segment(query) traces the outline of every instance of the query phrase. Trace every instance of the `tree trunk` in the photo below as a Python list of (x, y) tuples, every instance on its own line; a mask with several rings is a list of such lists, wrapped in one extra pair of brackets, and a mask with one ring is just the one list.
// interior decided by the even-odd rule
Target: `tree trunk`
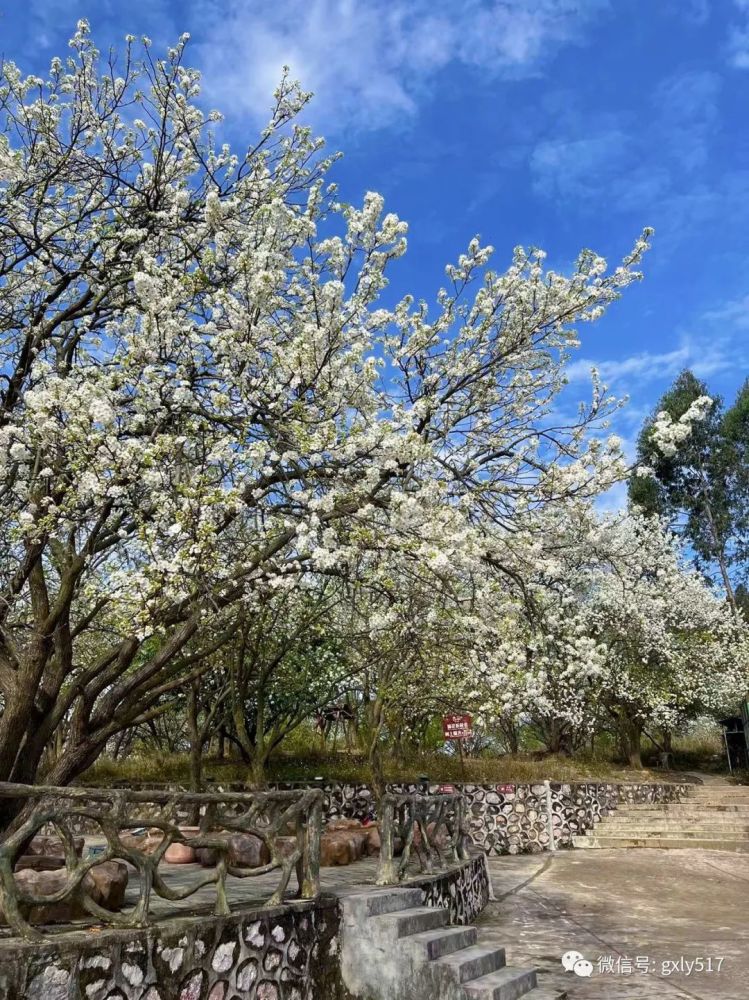
[(123, 730), (116, 738), (112, 754), (112, 759), (117, 762), (120, 758), (120, 755), (125, 745), (127, 734), (128, 736), (128, 730)]
[(363, 723), (361, 733), (366, 742), (364, 748), (366, 753), (373, 793), (378, 809), (386, 790), (386, 784), (381, 750), (380, 739), (385, 719), (385, 707), (380, 697), (375, 697), (373, 701), (368, 702), (365, 707)]
[[(102, 749), (102, 742), (84, 740), (74, 745), (66, 747), (45, 778), (45, 784), (53, 786), (65, 786), (94, 763)], [(18, 826), (26, 818), (32, 807), (28, 806), (24, 800), (10, 799), (0, 799), (0, 840)]]
[[(190, 791), (199, 792), (203, 791), (202, 768), (202, 741), (199, 726), (199, 705), (198, 700), (199, 686), (196, 680), (191, 685), (188, 697), (186, 717), (187, 725), (190, 741)], [(189, 821), (193, 826), (199, 822), (200, 808), (197, 803), (190, 808)]]
[(724, 543), (719, 536), (708, 495), (708, 483), (704, 470), (700, 467), (700, 477), (702, 484), (702, 497), (704, 505), (704, 511), (709, 528), (725, 591), (734, 618), (738, 618), (738, 613), (734, 589), (729, 575)]
[(386, 792), (386, 782), (384, 772), (383, 761), (379, 741), (379, 732), (376, 738), (371, 741), (368, 754), (368, 762), (373, 793), (375, 800), (378, 804), (378, 808)]
[(267, 776), (266, 767), (267, 761), (265, 755), (258, 752), (254, 756), (251, 762), (250, 768), (251, 782), (254, 789), (261, 790), (267, 786)]
[(401, 766), (405, 764), (405, 750), (403, 736), (403, 730), (399, 726), (393, 744), (393, 758), (396, 765)]
[(561, 752), (563, 748), (563, 740), (564, 736), (563, 727), (559, 719), (554, 718), (548, 721), (543, 727), (546, 731), (545, 736), (548, 750), (553, 754), (557, 754)]
[(641, 770), (643, 767), (641, 755), (640, 736), (639, 730), (630, 743), (629, 758), (629, 763), (631, 768)]
[(640, 723), (629, 714), (625, 714), (622, 721), (622, 728), (623, 742), (627, 759), (630, 767), (639, 770), (643, 768), (641, 753), (641, 747), (642, 727)]

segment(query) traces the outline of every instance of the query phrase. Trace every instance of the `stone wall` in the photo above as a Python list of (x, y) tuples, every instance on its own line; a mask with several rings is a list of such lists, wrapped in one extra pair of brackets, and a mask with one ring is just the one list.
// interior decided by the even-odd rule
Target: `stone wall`
[[(531, 853), (550, 850), (552, 828), (555, 848), (572, 847), (572, 837), (592, 829), (602, 817), (607, 816), (621, 804), (678, 801), (690, 793), (692, 785), (661, 783), (549, 783), (531, 784), (456, 784), (451, 787), (464, 792), (471, 839), (489, 855)], [(326, 818), (348, 817), (362, 820), (373, 815), (372, 793), (366, 785), (326, 783), (323, 787), (325, 797), (324, 814)], [(416, 784), (389, 785), (390, 791), (414, 793), (421, 790)], [(431, 784), (430, 793), (437, 793), (443, 785)], [(549, 805), (552, 819), (549, 824)], [(290, 784), (277, 787), (295, 787)]]
[(573, 836), (585, 833), (622, 804), (678, 801), (689, 794), (691, 786), (675, 784), (549, 783), (508, 785), (460, 785), (467, 798), (471, 837), (475, 843), (491, 855), (530, 853), (550, 850), (553, 832), (554, 848), (571, 847)]
[(467, 925), (473, 923), (490, 900), (490, 878), (485, 854), (477, 854), (468, 862), (443, 874), (408, 882), (409, 887), (415, 885), (422, 889), (424, 894), (423, 906), (446, 908), (449, 912), (449, 924)]
[(238, 1000), (348, 1000), (340, 978), (338, 951), (339, 914), (337, 900), (331, 899), (259, 910), (224, 918), (209, 917), (169, 920), (142, 931), (102, 931), (95, 935), (79, 932), (60, 934), (45, 942), (31, 945), (0, 940), (0, 996), (5, 1000)]
[[(592, 829), (600, 819), (615, 810), (620, 804), (677, 801), (689, 794), (692, 785), (670, 783), (549, 783), (531, 784), (455, 784), (450, 786), (464, 793), (471, 838), (475, 844), (491, 855), (541, 852), (550, 849), (552, 828), (555, 848), (572, 847), (572, 837)], [(362, 784), (325, 783), (323, 787), (325, 797), (324, 810), (325, 819), (343, 817), (362, 820), (375, 814), (370, 788)], [(393, 784), (389, 791), (415, 793), (421, 790), (417, 784)], [(431, 784), (430, 793), (436, 793), (445, 786)], [(278, 787), (288, 788), (299, 787), (287, 783)], [(549, 805), (552, 819), (549, 824)]]

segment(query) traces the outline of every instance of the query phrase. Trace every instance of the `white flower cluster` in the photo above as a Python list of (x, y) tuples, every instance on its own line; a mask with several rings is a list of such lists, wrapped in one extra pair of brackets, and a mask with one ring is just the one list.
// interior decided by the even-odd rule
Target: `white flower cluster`
[[(728, 604), (688, 567), (676, 538), (656, 520), (637, 515), (598, 519), (586, 507), (579, 507), (563, 521), (543, 515), (544, 538), (526, 551), (531, 562), (521, 571), (534, 605), (531, 617), (519, 602), (513, 615), (505, 611), (483, 653), (480, 671), (483, 694), (480, 709), (486, 720), (533, 718), (546, 733), (583, 735), (597, 724), (602, 710), (611, 713), (622, 711), (641, 722), (675, 728), (701, 713), (722, 711), (740, 698), (749, 685), (749, 647), (745, 625), (734, 620)], [(516, 556), (522, 550), (514, 543)]]
[(678, 420), (674, 421), (667, 411), (659, 411), (652, 425), (651, 438), (656, 448), (666, 457), (673, 457), (677, 452), (681, 444), (691, 435), (694, 423), (704, 421), (712, 406), (713, 401), (709, 396), (703, 395), (694, 400), (686, 411)]

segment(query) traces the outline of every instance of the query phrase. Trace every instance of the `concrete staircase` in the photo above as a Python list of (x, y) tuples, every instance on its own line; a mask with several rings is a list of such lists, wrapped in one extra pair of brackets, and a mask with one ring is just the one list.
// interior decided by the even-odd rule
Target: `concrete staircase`
[(535, 969), (507, 967), (504, 948), (484, 947), (477, 943), (477, 929), (472, 926), (448, 926), (448, 912), (444, 908), (423, 906), (421, 889), (380, 890), (343, 897), (342, 966), (345, 985), (355, 996), (368, 1000), (516, 1000), (563, 1000), (566, 994), (538, 988)]
[(601, 821), (591, 833), (573, 838), (574, 846), (582, 848), (651, 848), (672, 849), (697, 848), (745, 853), (749, 853), (749, 787), (713, 782), (696, 788), (683, 802), (625, 806)]

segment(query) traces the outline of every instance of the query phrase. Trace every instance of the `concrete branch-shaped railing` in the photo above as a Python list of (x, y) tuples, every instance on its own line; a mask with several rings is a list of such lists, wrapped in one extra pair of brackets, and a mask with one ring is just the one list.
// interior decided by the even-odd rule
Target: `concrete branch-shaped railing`
[[(14, 932), (29, 939), (40, 936), (24, 916), (34, 908), (75, 898), (94, 919), (119, 927), (144, 927), (153, 921), (149, 909), (152, 893), (171, 901), (187, 899), (206, 885), (216, 885), (215, 914), (224, 915), (230, 913), (226, 895), (226, 875), (244, 879), (280, 869), (280, 882), (266, 905), (276, 905), (282, 902), (292, 871), (296, 870), (300, 898), (309, 899), (319, 895), (323, 792), (318, 789), (237, 793), (201, 793), (35, 786), (0, 782), (0, 798), (17, 800), (22, 806), (20, 820), (0, 843), (0, 903), (6, 922)], [(64, 848), (67, 878), (62, 888), (53, 895), (39, 897), (23, 892), (14, 876), (14, 868), (26, 846), (37, 833), (51, 826), (57, 833)], [(113, 913), (101, 907), (87, 893), (84, 878), (94, 866), (117, 858), (128, 863), (139, 872), (139, 899), (130, 912)], [(215, 851), (217, 863), (187, 887), (169, 887), (158, 869), (168, 848), (174, 843)], [(227, 832), (251, 834), (263, 840), (270, 854), (270, 863), (254, 868), (240, 868), (229, 865)], [(71, 826), (75, 819), (93, 821), (100, 829), (107, 845), (93, 856), (78, 858)], [(144, 829), (160, 831), (163, 837), (151, 854), (132, 846), (132, 830)], [(177, 822), (178, 807), (191, 806), (200, 813), (196, 834), (181, 830)], [(160, 807), (144, 816), (137, 811), (144, 804)], [(130, 832), (127, 844), (120, 837)]]
[[(381, 843), (377, 882), (381, 885), (397, 884), (404, 876), (408, 867), (412, 846), (416, 852), (423, 870), (432, 874), (436, 867), (443, 867), (446, 861), (456, 863), (468, 858), (464, 820), (464, 797), (458, 793), (430, 795), (388, 793), (383, 796), (380, 811), (380, 835)], [(395, 856), (396, 841), (403, 846), (399, 860)]]

